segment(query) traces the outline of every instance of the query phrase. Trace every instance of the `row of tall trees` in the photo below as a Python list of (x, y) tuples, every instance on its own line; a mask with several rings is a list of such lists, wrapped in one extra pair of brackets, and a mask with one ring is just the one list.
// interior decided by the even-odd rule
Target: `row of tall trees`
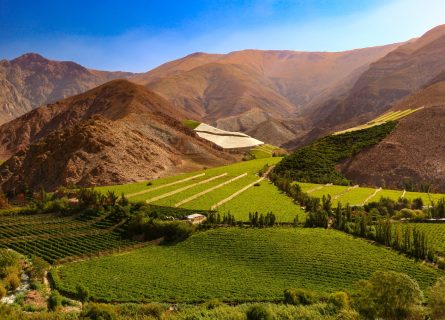
[[(307, 211), (306, 227), (320, 227), (327, 228), (331, 227), (359, 237), (370, 239), (386, 246), (391, 247), (410, 256), (418, 259), (434, 261), (434, 251), (429, 242), (427, 236), (423, 231), (413, 228), (409, 224), (403, 225), (394, 225), (389, 218), (399, 210), (409, 210), (422, 208), (423, 204), (422, 199), (417, 199), (413, 201), (401, 199), (397, 202), (387, 198), (382, 198), (378, 201), (367, 205), (363, 208), (351, 207), (348, 203), (344, 207), (340, 202), (335, 209), (333, 209), (330, 195), (319, 198), (311, 197), (302, 191), (300, 187), (297, 183), (293, 183), (290, 179), (271, 174), (271, 180), (282, 190), (290, 196)], [(438, 205), (428, 209), (434, 211), (434, 216), (440, 216), (443, 212), (445, 215), (445, 200), (438, 202)]]

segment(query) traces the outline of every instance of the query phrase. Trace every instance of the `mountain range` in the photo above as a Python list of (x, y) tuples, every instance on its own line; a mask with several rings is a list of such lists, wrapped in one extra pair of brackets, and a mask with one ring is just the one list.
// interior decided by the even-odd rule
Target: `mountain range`
[[(388, 111), (421, 107), (425, 108), (401, 120), (394, 133), (376, 146), (358, 155), (341, 168), (349, 175), (364, 183), (390, 185), (401, 177), (416, 179), (421, 176), (427, 181), (442, 173), (440, 163), (445, 157), (440, 151), (441, 115), (445, 94), (445, 24), (431, 30), (419, 38), (396, 44), (341, 52), (307, 52), (246, 50), (223, 54), (196, 53), (162, 65), (145, 73), (108, 72), (87, 69), (73, 62), (60, 62), (48, 60), (36, 54), (26, 54), (14, 60), (0, 62), (0, 122), (0, 157), (7, 161), (0, 167), (1, 183), (6, 190), (16, 183), (29, 183), (34, 186), (43, 179), (47, 188), (69, 183), (86, 185), (116, 183), (150, 178), (199, 167), (235, 161), (240, 156), (220, 149), (201, 139), (180, 123), (186, 118), (210, 124), (227, 131), (241, 131), (265, 142), (294, 149), (326, 134), (367, 122)], [(400, 158), (408, 159), (407, 154), (422, 153), (418, 160), (403, 164), (405, 169), (395, 172), (395, 165), (402, 165)], [(387, 160), (387, 169), (378, 166), (384, 154)], [(428, 174), (428, 165), (436, 168)], [(368, 168), (369, 174), (363, 173), (363, 168)]]

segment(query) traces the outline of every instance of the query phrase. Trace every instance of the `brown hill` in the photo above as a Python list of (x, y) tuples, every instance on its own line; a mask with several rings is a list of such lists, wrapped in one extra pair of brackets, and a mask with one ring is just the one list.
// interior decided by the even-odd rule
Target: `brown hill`
[(340, 169), (347, 177), (360, 184), (401, 188), (408, 184), (417, 186), (424, 185), (431, 185), (437, 191), (445, 192), (445, 144), (443, 140), (445, 133), (445, 128), (443, 124), (445, 120), (445, 80), (434, 84), (397, 103), (393, 109), (425, 107), (424, 108), (400, 120), (395, 130), (385, 139), (373, 147), (358, 154), (341, 165)]
[(309, 124), (302, 125), (301, 120), (306, 121), (306, 107), (324, 94), (330, 95), (337, 92), (331, 89), (348, 84), (352, 87), (353, 81), (348, 78), (356, 79), (360, 74), (356, 71), (364, 69), (372, 62), (376, 61), (398, 46), (398, 44), (386, 46), (362, 49), (343, 52), (309, 52), (245, 50), (222, 55), (199, 53), (165, 64), (145, 74), (135, 76), (131, 80), (147, 86), (165, 98), (178, 108), (182, 108), (192, 118), (210, 123), (222, 129), (249, 132), (267, 132), (259, 127), (266, 121), (272, 121), (276, 135), (261, 137), (267, 142), (279, 144), (308, 131)]
[(29, 53), (21, 56), (11, 61), (5, 60), (0, 61), (0, 124), (4, 123), (15, 118), (40, 106), (49, 103), (80, 93), (116, 78), (122, 78), (129, 77), (132, 73), (122, 72), (107, 72), (87, 69), (73, 62), (61, 62), (48, 60), (37, 54)]
[(85, 185), (122, 183), (144, 179), (150, 179), (169, 174), (215, 165), (225, 164), (235, 160), (234, 156), (228, 154), (196, 136), (193, 131), (185, 127), (174, 117), (180, 115), (170, 104), (161, 97), (143, 87), (124, 80), (114, 80), (87, 92), (32, 111), (0, 127), (0, 135), (3, 139), (0, 144), (4, 154), (15, 154), (0, 167), (0, 182), (5, 191), (18, 191), (26, 184), (35, 190), (41, 186), (53, 191), (57, 186), (72, 184)]
[(422, 88), (435, 78), (441, 70), (445, 70), (445, 24), (431, 30), (421, 37), (406, 43), (370, 65), (369, 69), (362, 74), (355, 83), (352, 89), (345, 95), (334, 100), (325, 101), (315, 108), (311, 118), (317, 125), (319, 131), (325, 133), (335, 130), (347, 128), (368, 121), (385, 112), (398, 100), (409, 95)]

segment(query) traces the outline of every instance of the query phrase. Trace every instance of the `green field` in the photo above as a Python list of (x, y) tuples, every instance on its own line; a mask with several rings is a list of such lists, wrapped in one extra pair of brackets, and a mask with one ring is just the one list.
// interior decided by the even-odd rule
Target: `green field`
[(236, 219), (243, 220), (251, 213), (256, 212), (266, 214), (269, 212), (273, 212), (277, 217), (277, 222), (292, 222), (297, 214), (298, 216), (298, 221), (303, 223), (306, 219), (306, 214), (302, 208), (295, 205), (293, 200), (289, 197), (282, 193), (278, 192), (276, 187), (268, 181), (262, 181), (259, 186), (253, 187), (234, 199), (220, 207), (219, 210), (222, 213), (231, 212), (229, 213), (234, 214)]
[(433, 283), (442, 273), (388, 249), (377, 246), (334, 230), (294, 228), (245, 229), (237, 228), (222, 228), (198, 233), (181, 243), (169, 246), (151, 246), (124, 254), (99, 258), (81, 262), (63, 265), (54, 270), (54, 276), (57, 288), (63, 292), (74, 293), (76, 285), (81, 284), (88, 287), (93, 298), (105, 301), (144, 301), (193, 302), (216, 298), (226, 301), (236, 302), (262, 300), (281, 300), (283, 290), (290, 287), (297, 288), (305, 288), (323, 293), (344, 289), (354, 291), (358, 280), (368, 278), (375, 270), (391, 270), (405, 273), (417, 280), (423, 289)]
[(106, 216), (100, 216), (93, 218), (80, 215), (72, 217), (60, 217), (50, 214), (42, 215), (18, 216), (0, 216), (0, 247), (13, 249), (20, 253), (30, 256), (35, 255), (39, 256), (51, 263), (68, 257), (94, 254), (98, 252), (115, 248), (123, 248), (137, 243), (132, 241), (124, 239), (122, 235), (122, 231), (119, 227), (119, 221), (112, 217)]
[(375, 119), (365, 124), (361, 125), (341, 131), (335, 132), (334, 135), (336, 135), (348, 132), (366, 129), (371, 127), (385, 123), (389, 121), (394, 121), (398, 120), (423, 108), (422, 106), (421, 108), (413, 109), (408, 109), (396, 111), (391, 111), (382, 115)]
[(200, 125), (200, 122), (193, 120), (185, 120), (181, 123), (183, 123), (183, 125), (191, 129), (194, 129)]
[(409, 226), (412, 228), (415, 228), (424, 232), (428, 237), (428, 239), (434, 250), (441, 255), (445, 255), (445, 223), (410, 223), (408, 224), (399, 224), (404, 227)]
[(250, 150), (250, 153), (257, 159), (265, 158), (269, 158), (272, 157), (273, 153), (273, 151), (279, 149), (278, 147), (271, 145), (267, 144), (263, 144), (263, 145), (258, 146)]
[[(258, 172), (267, 164), (273, 165), (279, 162), (282, 158), (274, 157), (241, 162), (226, 166), (209, 169), (151, 181), (151, 185), (147, 185), (147, 181), (143, 182), (124, 185), (97, 188), (100, 192), (114, 191), (118, 194), (125, 193), (131, 201), (148, 201), (155, 205), (185, 208), (190, 209), (209, 210), (216, 204), (227, 198), (239, 190), (259, 180)], [(230, 211), (238, 220), (247, 221), (250, 212), (266, 213), (273, 212), (280, 222), (292, 222), (296, 214), (300, 215), (300, 221), (304, 221), (305, 215), (299, 206), (294, 204), (293, 200), (283, 194), (273, 185), (265, 181), (258, 187), (252, 187), (218, 208), (223, 213)], [(232, 183), (226, 183), (233, 179)], [(202, 194), (201, 196), (194, 198), (193, 197)], [(249, 199), (248, 203), (244, 200)]]
[[(351, 188), (344, 186), (327, 185), (308, 183), (302, 183), (298, 182), (303, 192), (313, 191), (308, 193), (311, 196), (320, 198), (324, 195), (330, 194), (333, 199), (333, 204), (336, 206), (339, 202), (344, 205), (348, 203), (351, 205), (362, 205), (368, 197), (374, 194), (376, 190), (375, 188), (367, 188), (363, 187)], [(404, 197), (411, 200), (418, 198), (422, 198), (424, 205), (430, 205), (432, 201), (437, 201), (445, 196), (442, 194), (432, 194), (417, 192), (405, 192)], [(374, 195), (368, 202), (377, 201), (382, 197), (387, 197), (397, 201), (403, 194), (403, 190), (397, 190), (383, 189)]]

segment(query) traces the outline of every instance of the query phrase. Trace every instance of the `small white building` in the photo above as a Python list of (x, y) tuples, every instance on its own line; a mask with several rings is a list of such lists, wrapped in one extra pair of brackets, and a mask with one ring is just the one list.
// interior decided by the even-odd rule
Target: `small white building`
[(205, 216), (201, 214), (191, 214), (193, 215), (189, 215), (186, 217), (187, 221), (188, 221), (193, 224), (198, 224), (202, 223), (207, 219), (206, 216)]

